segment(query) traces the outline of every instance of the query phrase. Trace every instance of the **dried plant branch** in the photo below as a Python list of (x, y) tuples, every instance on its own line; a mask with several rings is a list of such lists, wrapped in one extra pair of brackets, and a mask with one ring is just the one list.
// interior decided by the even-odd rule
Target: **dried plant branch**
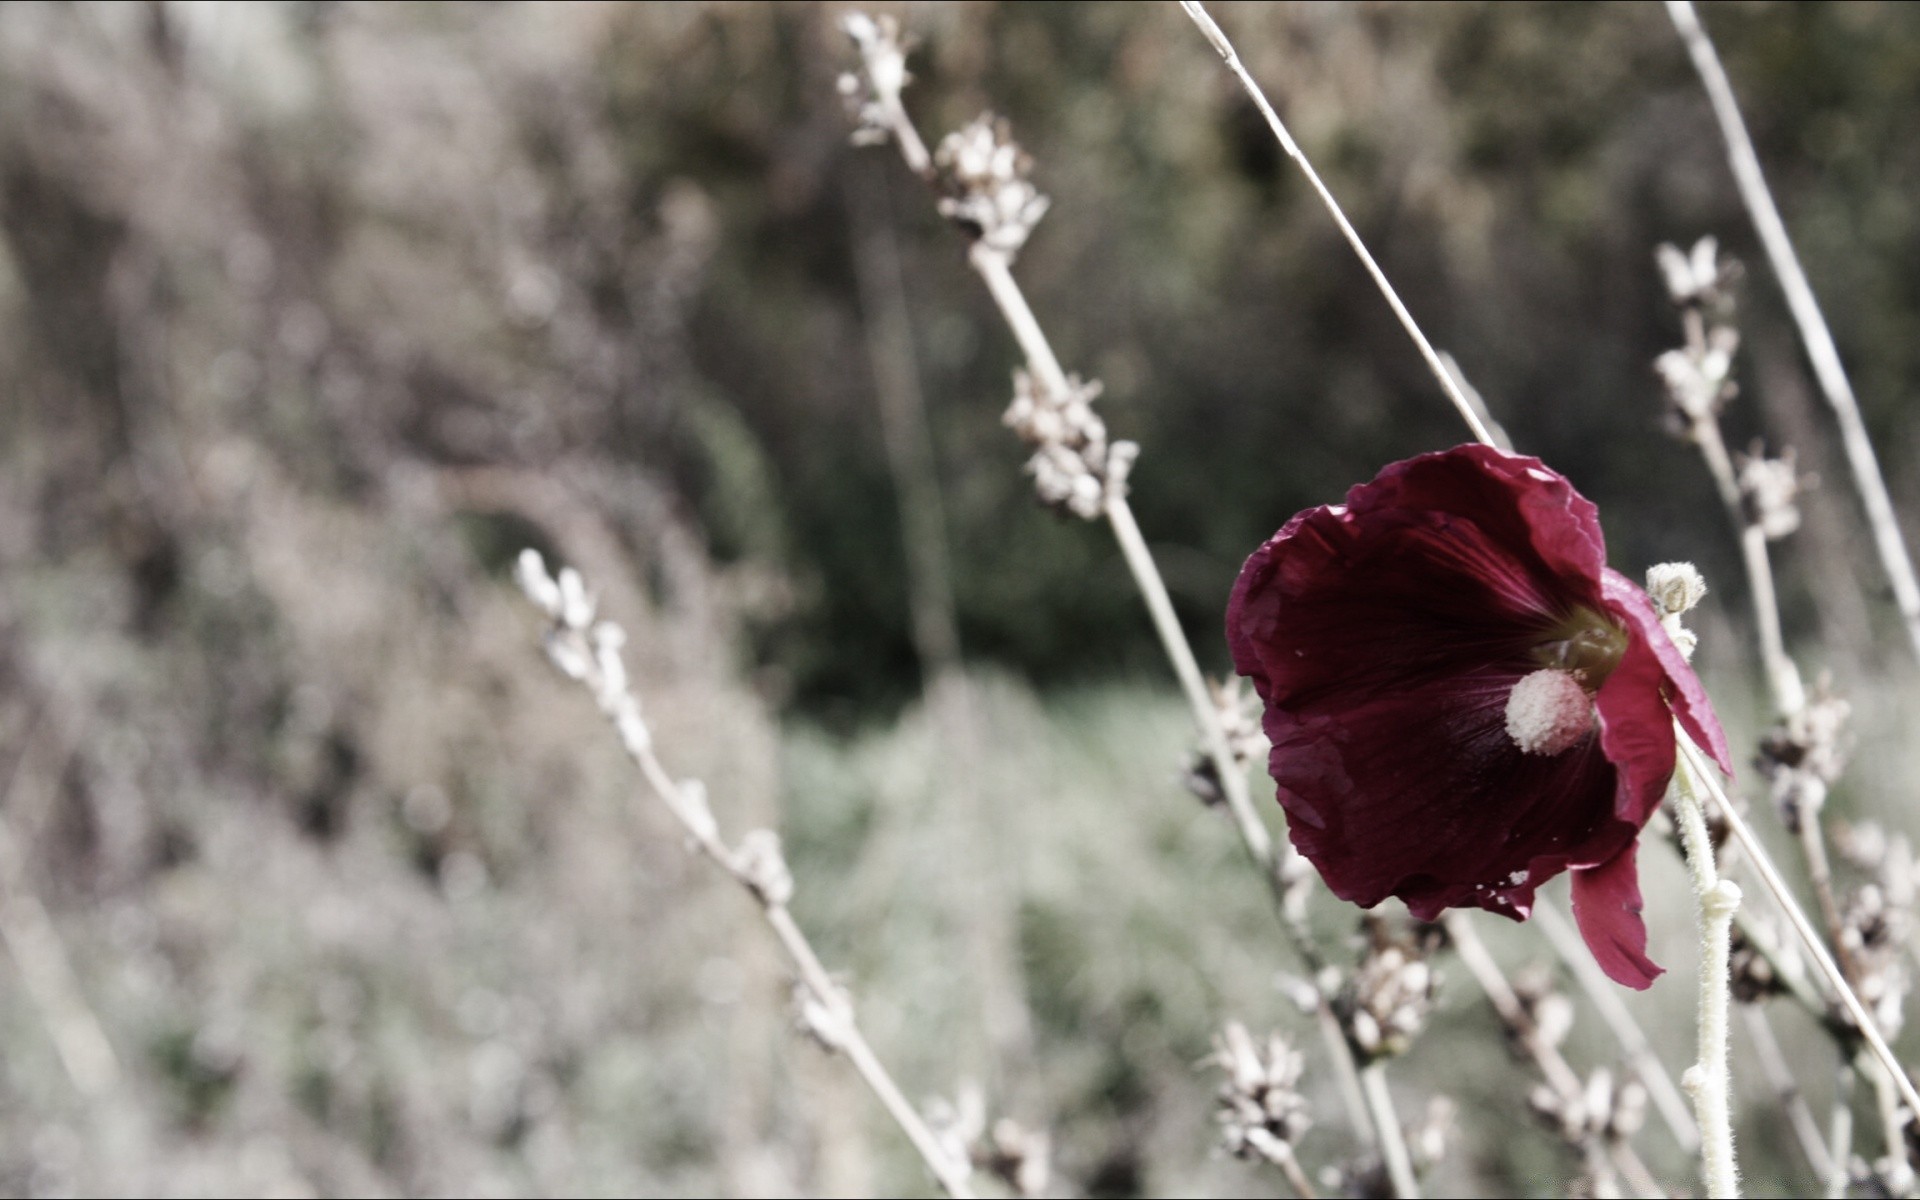
[(119, 1060), (81, 986), (62, 938), (40, 899), (25, 882), (23, 862), (9, 825), (0, 819), (0, 875), (6, 882), (0, 885), (0, 941), (18, 969), (24, 990), (44, 1023), (60, 1061), (76, 1091), (91, 1104), (110, 1099), (122, 1077)]
[(675, 781), (656, 755), (650, 730), (629, 685), (621, 652), (627, 636), (619, 624), (595, 620), (594, 603), (579, 573), (564, 567), (555, 579), (536, 550), (523, 550), (516, 567), (517, 583), (550, 622), (544, 636), (547, 653), (559, 671), (588, 688), (652, 791), (687, 832), (691, 846), (747, 891), (796, 970), (801, 1026), (830, 1051), (844, 1053), (925, 1162), (944, 1192), (953, 1197), (972, 1197), (969, 1164), (955, 1159), (893, 1080), (856, 1023), (851, 995), (833, 980), (787, 907), (795, 886), (775, 833), (764, 829), (751, 831), (732, 847), (723, 841), (703, 787), (698, 781)]
[[(1588, 1086), (1562, 1056), (1557, 1045), (1571, 1021), (1563, 1017), (1557, 1029), (1546, 1028), (1523, 1001), (1463, 911), (1448, 912), (1443, 921), (1456, 952), (1478, 982), (1515, 1043), (1534, 1061), (1546, 1083), (1549, 1104), (1535, 1099), (1536, 1110), (1550, 1110), (1568, 1143), (1583, 1156), (1598, 1185), (1617, 1170), (1641, 1195), (1662, 1194), (1651, 1174), (1621, 1135), (1611, 1139), (1611, 1113), (1594, 1111), (1597, 1106), (1587, 1104)], [(1560, 996), (1562, 1011), (1571, 1014), (1571, 1008)]]
[[(27, 865), (9, 817), (0, 815), (0, 940), (19, 971), (23, 988), (44, 1023), (66, 1074), (78, 1093), (91, 1104), (110, 1099), (123, 1078), (119, 1060), (75, 972), (65, 942), (29, 880)], [(35, 755), (23, 753), (11, 772), (4, 793), (0, 795), (0, 814), (15, 814), (21, 809), (18, 793)], [(67, 742), (56, 746), (55, 771), (62, 769), (76, 747)]]
[(1881, 560), (1916, 656), (1920, 656), (1920, 587), (1856, 399), (1833, 338), (1773, 198), (1726, 72), (1690, 0), (1668, 0), (1667, 10), (1705, 86), (1727, 150), (1737, 187), (1784, 293), (1826, 400), (1835, 412), (1843, 447)]
[(1790, 1127), (1814, 1176), (1825, 1183), (1833, 1176), (1833, 1164), (1826, 1144), (1800, 1086), (1784, 1056), (1777, 1037), (1763, 1010), (1752, 1004), (1740, 1004), (1739, 1008), (1755, 1051), (1756, 1062), (1770, 1089), (1774, 1092), (1787, 1116)]
[[(1307, 928), (1297, 893), (1297, 857), (1277, 844), (1253, 806), (1244, 763), (1233, 752), (1213, 691), (1209, 688), (1175, 612), (1167, 588), (1126, 499), (1126, 477), (1138, 448), (1131, 442), (1106, 443), (1105, 432), (1087, 406), (1098, 389), (1066, 373), (1011, 270), (1013, 259), (1048, 202), (1025, 182), (1025, 159), (1004, 135), (1004, 129), (984, 120), (951, 137), (941, 152), (963, 194), (943, 196), (940, 210), (975, 235), (967, 260), (984, 284), (1021, 349), (1027, 371), (1016, 376), (1016, 402), (1008, 417), (1048, 426), (1033, 437), (1042, 447), (1030, 465), (1044, 498), (1081, 517), (1104, 516), (1147, 606), (1152, 623), (1192, 712), (1202, 747), (1240, 841), (1268, 887), (1292, 947), (1315, 978), (1325, 965)], [(892, 20), (855, 12), (842, 23), (861, 54), (864, 79), (842, 80), (842, 93), (860, 100), (858, 141), (894, 141), (912, 172), (937, 185), (935, 164), (900, 98), (908, 76), (900, 32)], [(1322, 988), (1314, 986), (1321, 1028), (1342, 1081), (1359, 1070)], [(1389, 1143), (1405, 1141), (1399, 1123), (1373, 1121), (1374, 1107), (1362, 1104), (1353, 1114), (1356, 1128), (1368, 1129), (1386, 1159)], [(1355, 1105), (1360, 1089), (1342, 1088), (1342, 1096)]]
[[(1405, 1139), (1403, 1135), (1380, 1138), (1380, 1148), (1384, 1166), (1396, 1196), (1409, 1200), (1418, 1200), (1420, 1193)], [(1391, 1127), (1398, 1131), (1398, 1120), (1393, 1107), (1382, 1061), (1375, 1060), (1360, 1069), (1362, 1089), (1376, 1129)]]
[(1700, 1149), (1700, 1131), (1685, 1099), (1663, 1062), (1659, 1059), (1644, 1031), (1623, 1003), (1615, 985), (1604, 976), (1569, 917), (1551, 899), (1537, 898), (1533, 917), (1623, 1049), (1627, 1061), (1647, 1089), (1652, 1102), (1682, 1150), (1691, 1155)]
[(1216, 50), (1262, 114), (1281, 146), (1303, 173), (1420, 352), (1449, 399), (1480, 443), (1496, 445), (1496, 438), (1407, 309), (1312, 164), (1307, 159), (1262, 90), (1247, 71), (1228, 38), (1198, 0), (1181, 0), (1181, 7)]

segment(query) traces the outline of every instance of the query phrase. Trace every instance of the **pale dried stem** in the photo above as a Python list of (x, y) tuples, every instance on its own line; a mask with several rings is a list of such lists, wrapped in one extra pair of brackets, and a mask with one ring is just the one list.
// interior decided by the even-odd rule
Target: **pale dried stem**
[(1496, 445), (1495, 438), (1404, 304), (1313, 165), (1307, 159), (1256, 81), (1251, 77), (1228, 38), (1198, 0), (1181, 0), (1181, 6), (1220, 56), (1262, 114), (1279, 143), (1299, 167), (1432, 371), (1451, 403), (1479, 441), (1488, 445)]
[(1397, 1136), (1381, 1137), (1380, 1148), (1383, 1162), (1395, 1195), (1406, 1200), (1418, 1200), (1420, 1193), (1404, 1137), (1399, 1135), (1398, 1120), (1393, 1107), (1382, 1062), (1377, 1060), (1360, 1069), (1361, 1086), (1376, 1130), (1392, 1128)]
[[(913, 638), (923, 677), (923, 694), (945, 750), (963, 765), (977, 760), (983, 741), (974, 687), (964, 674), (946, 527), (945, 506), (920, 378), (898, 245), (888, 212), (886, 175), (874, 164), (846, 189), (853, 227), (855, 273), (888, 463), (900, 511)], [(981, 842), (994, 829), (993, 798), (986, 794), (976, 772), (962, 768), (949, 771), (970, 822), (955, 852), (966, 860), (964, 871), (983, 898), (967, 933), (988, 1038), (1002, 1063), (1024, 1062), (1032, 1056), (1032, 1026), (1019, 972), (1011, 920), (994, 887), (1010, 870), (1006, 857)]]
[[(1205, 753), (1214, 767), (1230, 817), (1244, 848), (1264, 879), (1291, 944), (1309, 971), (1317, 975), (1324, 962), (1305, 924), (1286, 901), (1281, 859), (1273, 838), (1253, 806), (1242, 765), (1234, 757), (1216, 707), (1158, 569), (1122, 489), (1109, 489), (1102, 510), (1147, 606), (1151, 620), (1190, 707)], [(985, 285), (1014, 336), (1042, 395), (1069, 396), (1074, 388), (1011, 271), (1009, 252), (976, 240), (967, 259)], [(1342, 1028), (1323, 991), (1316, 984), (1316, 1013), (1356, 1129), (1370, 1129), (1384, 1162), (1405, 1168), (1393, 1176), (1401, 1196), (1416, 1194), (1400, 1188), (1401, 1176), (1411, 1186), (1412, 1172), (1402, 1130), (1383, 1086), (1376, 1096), (1368, 1091)], [(931, 159), (896, 89), (876, 88), (884, 122), (911, 170), (925, 179), (931, 177)], [(1474, 418), (1429, 347), (1428, 359), (1471, 422)]]
[(1829, 1153), (1830, 1173), (1826, 1179), (1826, 1195), (1833, 1200), (1844, 1198), (1850, 1182), (1850, 1163), (1854, 1121), (1852, 1107), (1852, 1097), (1856, 1076), (1850, 1064), (1843, 1063), (1838, 1070), (1829, 1127)]
[(1289, 1155), (1277, 1164), (1296, 1194), (1303, 1200), (1319, 1200), (1319, 1194), (1312, 1184), (1296, 1157)]
[(1823, 1183), (1832, 1177), (1833, 1167), (1826, 1143), (1804, 1095), (1785, 1058), (1776, 1035), (1761, 1008), (1753, 1004), (1738, 1005), (1754, 1048), (1756, 1065), (1784, 1111), (1811, 1171)]
[(960, 650), (941, 489), (908, 316), (907, 299), (896, 242), (885, 209), (885, 176), (871, 168), (847, 188), (849, 213), (854, 223), (854, 263), (867, 351), (876, 392), (887, 459), (901, 513), (913, 636), (922, 668), (930, 681), (959, 665)]
[(1635, 1018), (1622, 1002), (1616, 986), (1602, 972), (1571, 921), (1552, 901), (1539, 897), (1532, 915), (1562, 961), (1566, 964), (1618, 1042), (1680, 1148), (1690, 1155), (1700, 1148), (1700, 1132), (1686, 1100)]
[[(75, 1090), (91, 1105), (110, 1099), (121, 1080), (120, 1063), (96, 1013), (88, 1001), (62, 937), (29, 880), (26, 861), (9, 820), (0, 816), (0, 939), (18, 969), (24, 991), (44, 1023), (59, 1060)], [(18, 812), (17, 794), (34, 756), (24, 752), (10, 775), (0, 806), (1, 815)], [(60, 770), (75, 747), (63, 744), (56, 748)]]
[(1315, 1019), (1330, 1061), (1334, 1064), (1337, 1089), (1350, 1126), (1357, 1134), (1368, 1139), (1370, 1145), (1379, 1152), (1383, 1140), (1374, 1125), (1373, 1114), (1362, 1089), (1359, 1067), (1355, 1059), (1345, 1029), (1321, 988), (1315, 987)]
[[(1287, 904), (1276, 843), (1253, 806), (1243, 766), (1233, 757), (1220, 717), (1151, 552), (1123, 493), (1110, 494), (1103, 511), (1193, 715), (1204, 749), (1219, 778), (1228, 813), (1243, 846), (1267, 886), (1293, 949), (1312, 975), (1326, 965), (1308, 929)], [(1057, 395), (1069, 392), (1069, 380), (1012, 272), (1007, 253), (977, 242), (969, 251), (969, 262), (986, 285), (1042, 389)], [(1382, 1126), (1376, 1108), (1361, 1096), (1356, 1080), (1359, 1069), (1327, 999), (1316, 986), (1317, 1008), (1325, 1041), (1343, 1086), (1342, 1094), (1357, 1129), (1370, 1129), (1385, 1159), (1388, 1145), (1399, 1141), (1405, 1158), (1403, 1135), (1397, 1120)]]
[(17, 967), (24, 990), (43, 1021), (61, 1063), (75, 1089), (89, 1104), (106, 1101), (118, 1086), (121, 1073), (119, 1062), (84, 992), (56, 926), (38, 896), (23, 882), (22, 862), (9, 827), (0, 820), (0, 872), (8, 882), (0, 888), (0, 938)]
[[(813, 1001), (833, 1015), (832, 1047), (846, 1054), (856, 1071), (921, 1156), (943, 1190), (955, 1198), (972, 1198), (969, 1164), (954, 1163), (922, 1116), (905, 1097), (860, 1030), (845, 992), (832, 978), (782, 899), (768, 893), (721, 839), (710, 814), (695, 806), (685, 784), (675, 781), (654, 752), (650, 738), (637, 741), (621, 732), (620, 742), (656, 796), (683, 827), (693, 847), (739, 885), (752, 898)], [(603, 692), (603, 679), (590, 654), (585, 660), (583, 681), (597, 697)]]
[[(1580, 1104), (1585, 1089), (1582, 1080), (1552, 1043), (1543, 1038), (1495, 958), (1479, 937), (1466, 913), (1456, 910), (1446, 913), (1443, 922), (1457, 953), (1488, 997), (1497, 1014), (1541, 1072), (1543, 1078), (1565, 1104)], [(1617, 1171), (1640, 1195), (1663, 1194), (1638, 1156), (1624, 1141), (1612, 1147), (1597, 1134), (1589, 1134), (1579, 1148), (1599, 1177)]]
[(1729, 1040), (1731, 927), (1740, 894), (1737, 887), (1717, 874), (1695, 765), (1679, 763), (1669, 795), (1686, 851), (1687, 865), (1700, 911), (1701, 951), (1698, 1024), (1699, 1062), (1686, 1073), (1685, 1084), (1693, 1096), (1702, 1139), (1703, 1181), (1707, 1194), (1715, 1199), (1739, 1195), (1730, 1106)]
[[(1804, 689), (1797, 670), (1785, 650), (1775, 585), (1765, 533), (1758, 523), (1747, 518), (1735, 471), (1718, 422), (1711, 413), (1703, 413), (1692, 419), (1690, 435), (1700, 450), (1728, 516), (1738, 534), (1760, 645), (1761, 657), (1778, 716), (1791, 717), (1805, 705)], [(1703, 348), (1705, 343), (1695, 320), (1689, 322), (1689, 342)]]
[(1680, 737), (1680, 749), (1694, 776), (1709, 792), (1768, 892), (1772, 895), (1803, 946), (1880, 1065), (1890, 1073), (1901, 1099), (1912, 1112), (1920, 1113), (1920, 1096), (1874, 1021), (1854, 991), (1828, 947), (1812, 925), (1752, 829), (1729, 800), (1714, 768), (1688, 738)]
[(1784, 293), (1822, 391), (1835, 414), (1847, 460), (1881, 560), (1916, 656), (1920, 656), (1920, 587), (1850, 383), (1832, 335), (1774, 201), (1727, 75), (1711, 42), (1689, 0), (1668, 0), (1667, 10), (1706, 89), (1727, 150), (1737, 187)]

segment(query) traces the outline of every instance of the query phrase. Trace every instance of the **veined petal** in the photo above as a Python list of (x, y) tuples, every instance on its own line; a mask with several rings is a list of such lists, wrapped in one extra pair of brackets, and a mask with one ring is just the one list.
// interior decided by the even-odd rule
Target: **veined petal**
[(1643, 902), (1637, 879), (1636, 845), (1630, 842), (1616, 857), (1598, 866), (1572, 872), (1572, 905), (1576, 923), (1600, 967), (1616, 982), (1643, 991), (1665, 970), (1646, 957), (1647, 932), (1642, 916)]
[[(1303, 511), (1249, 558), (1235, 586), (1227, 620), (1234, 662), (1265, 702), (1264, 726), (1273, 745), (1269, 765), (1294, 843), (1339, 896), (1369, 906), (1395, 895), (1426, 920), (1453, 906), (1476, 906), (1524, 919), (1539, 883), (1571, 869), (1582, 929), (1612, 978), (1642, 988), (1660, 971), (1647, 957), (1632, 842), (1658, 805), (1674, 769), (1676, 720), (1725, 766), (1730, 765), (1723, 736), (1702, 689), (1640, 589), (1608, 569), (1596, 513), (1565, 479), (1532, 459), (1469, 445), (1395, 464), (1349, 493), (1345, 504)], [(1527, 732), (1539, 688), (1529, 689), (1507, 723), (1516, 684), (1545, 670), (1580, 685), (1594, 698), (1594, 730), (1579, 735), (1577, 690), (1560, 696), (1551, 739)]]

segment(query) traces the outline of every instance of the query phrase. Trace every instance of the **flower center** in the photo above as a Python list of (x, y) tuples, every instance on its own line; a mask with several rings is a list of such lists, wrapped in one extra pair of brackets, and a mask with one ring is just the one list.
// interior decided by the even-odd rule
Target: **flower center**
[(1523, 753), (1551, 756), (1562, 753), (1579, 743), (1592, 729), (1594, 708), (1580, 677), (1576, 672), (1556, 669), (1542, 669), (1522, 677), (1513, 687), (1506, 708), (1506, 730)]
[(1544, 638), (1533, 646), (1530, 656), (1538, 667), (1573, 673), (1589, 693), (1597, 691), (1618, 665), (1627, 647), (1628, 637), (1623, 629), (1598, 613), (1583, 607), (1576, 610), (1558, 624), (1548, 629)]

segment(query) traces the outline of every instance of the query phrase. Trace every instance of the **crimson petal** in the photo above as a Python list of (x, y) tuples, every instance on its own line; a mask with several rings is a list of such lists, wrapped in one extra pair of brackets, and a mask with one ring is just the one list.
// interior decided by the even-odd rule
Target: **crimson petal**
[[(1646, 957), (1632, 841), (1659, 804), (1675, 764), (1674, 720), (1727, 767), (1725, 739), (1697, 680), (1640, 589), (1607, 568), (1596, 510), (1563, 478), (1533, 459), (1467, 445), (1395, 464), (1348, 493), (1346, 504), (1303, 511), (1249, 558), (1236, 584), (1228, 614), (1228, 639), (1236, 666), (1265, 702), (1264, 726), (1273, 744), (1269, 764), (1294, 842), (1338, 896), (1369, 906), (1396, 895), (1425, 920), (1452, 906), (1476, 906), (1524, 919), (1540, 882), (1572, 869), (1590, 943), (1612, 977), (1641, 988), (1660, 972)], [(1538, 670), (1569, 629), (1591, 629), (1618, 649), (1618, 659), (1596, 667), (1596, 731), (1555, 755), (1523, 753), (1505, 725), (1513, 685)]]
[(1573, 913), (1580, 932), (1604, 972), (1617, 983), (1644, 991), (1664, 970), (1646, 956), (1647, 932), (1642, 916), (1643, 902), (1638, 883), (1635, 844), (1630, 843), (1619, 855), (1597, 867), (1573, 871), (1571, 888)]

